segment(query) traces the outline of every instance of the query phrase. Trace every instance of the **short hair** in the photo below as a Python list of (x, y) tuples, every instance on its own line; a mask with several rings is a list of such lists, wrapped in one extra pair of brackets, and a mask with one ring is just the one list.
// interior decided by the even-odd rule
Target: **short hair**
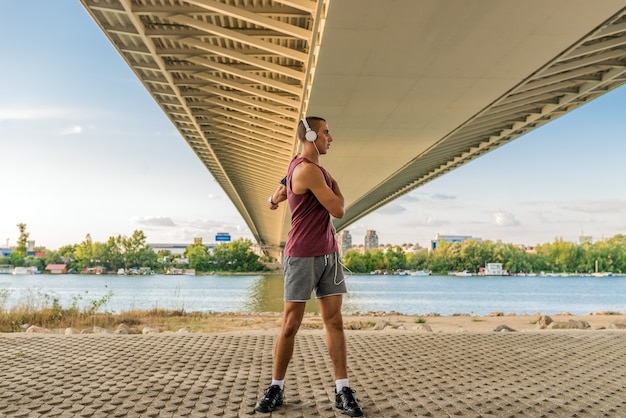
[[(317, 116), (310, 116), (305, 118), (311, 129), (312, 130), (317, 132), (317, 129), (319, 129), (320, 122), (325, 122), (325, 119)], [(297, 129), (297, 138), (301, 141), (305, 141), (306, 128), (300, 119)]]

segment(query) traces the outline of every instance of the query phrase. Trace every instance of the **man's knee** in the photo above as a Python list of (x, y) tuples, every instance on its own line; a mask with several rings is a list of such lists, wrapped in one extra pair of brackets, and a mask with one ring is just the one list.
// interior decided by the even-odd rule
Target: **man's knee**
[(284, 338), (289, 338), (294, 337), (297, 333), (300, 327), (302, 319), (299, 315), (293, 315), (287, 314), (283, 322), (281, 332)]
[(341, 313), (340, 312), (336, 315), (330, 316), (331, 317), (324, 318), (324, 323), (325, 327), (329, 330), (338, 331), (343, 331), (343, 321)]

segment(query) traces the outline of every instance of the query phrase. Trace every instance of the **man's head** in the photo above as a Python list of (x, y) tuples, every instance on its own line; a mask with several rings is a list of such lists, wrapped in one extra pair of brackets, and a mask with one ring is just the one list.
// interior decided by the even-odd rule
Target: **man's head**
[[(325, 120), (324, 118), (314, 116), (310, 116), (305, 119), (311, 131), (315, 132), (315, 134), (319, 136), (319, 130)], [(307, 141), (306, 136), (307, 132), (308, 132), (307, 128), (302, 120), (300, 120), (297, 130), (297, 136), (300, 141)], [(315, 142), (315, 138), (314, 140), (309, 142)]]

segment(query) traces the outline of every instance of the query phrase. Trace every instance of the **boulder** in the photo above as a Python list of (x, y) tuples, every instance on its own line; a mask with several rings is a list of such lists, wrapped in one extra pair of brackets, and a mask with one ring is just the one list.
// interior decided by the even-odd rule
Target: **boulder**
[(618, 330), (626, 329), (626, 319), (619, 319), (611, 322), (608, 326), (609, 329), (620, 329)]
[(32, 325), (28, 327), (25, 332), (28, 333), (48, 333), (46, 334), (52, 333), (52, 331), (48, 329), (34, 325)]
[(114, 332), (116, 334), (129, 334), (130, 332), (130, 331), (129, 327), (125, 324), (121, 323), (123, 324), (119, 324)]
[(387, 321), (383, 320), (377, 322), (373, 329), (376, 330), (383, 330), (391, 324)]
[(429, 325), (425, 324), (418, 324), (413, 327), (413, 330), (420, 332), (432, 332), (432, 328)]
[(537, 327), (535, 328), (542, 329), (546, 329), (553, 321), (551, 317), (547, 315), (541, 315), (537, 321)]
[(363, 327), (362, 323), (359, 321), (351, 321), (350, 323), (346, 324), (346, 327), (344, 328), (351, 330), (361, 330)]
[(571, 320), (571, 319), (566, 322), (553, 322), (547, 327), (550, 329), (587, 329), (591, 328), (590, 324), (586, 321), (582, 320)]
[(494, 332), (517, 332), (516, 330), (508, 326), (503, 324), (504, 325), (500, 325), (495, 328), (494, 327)]
[(147, 334), (154, 334), (159, 333), (159, 330), (157, 328), (149, 327), (144, 327), (142, 330), (142, 334), (146, 335)]
[(108, 330), (104, 328), (96, 326), (94, 326), (93, 329), (93, 333), (96, 334), (111, 334), (111, 331)]

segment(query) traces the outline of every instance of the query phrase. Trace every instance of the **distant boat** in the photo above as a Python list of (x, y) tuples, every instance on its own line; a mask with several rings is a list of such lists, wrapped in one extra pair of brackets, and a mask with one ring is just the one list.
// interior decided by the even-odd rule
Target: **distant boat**
[(598, 260), (595, 260), (595, 272), (591, 274), (593, 275), (591, 276), (598, 277), (610, 277), (612, 276), (612, 272), (599, 272), (599, 265)]
[(38, 268), (35, 266), (32, 266), (28, 267), (15, 267), (12, 272), (13, 275), (26, 275), (39, 274)]
[(455, 271), (447, 273), (450, 275), (461, 277), (468, 277), (474, 275), (468, 270), (464, 270), (462, 271)]
[(170, 268), (164, 272), (167, 275), (196, 275), (195, 269), (184, 269), (174, 268)]
[(429, 276), (433, 273), (430, 270), (424, 269), (423, 270), (411, 271), (408, 273), (412, 276)]

